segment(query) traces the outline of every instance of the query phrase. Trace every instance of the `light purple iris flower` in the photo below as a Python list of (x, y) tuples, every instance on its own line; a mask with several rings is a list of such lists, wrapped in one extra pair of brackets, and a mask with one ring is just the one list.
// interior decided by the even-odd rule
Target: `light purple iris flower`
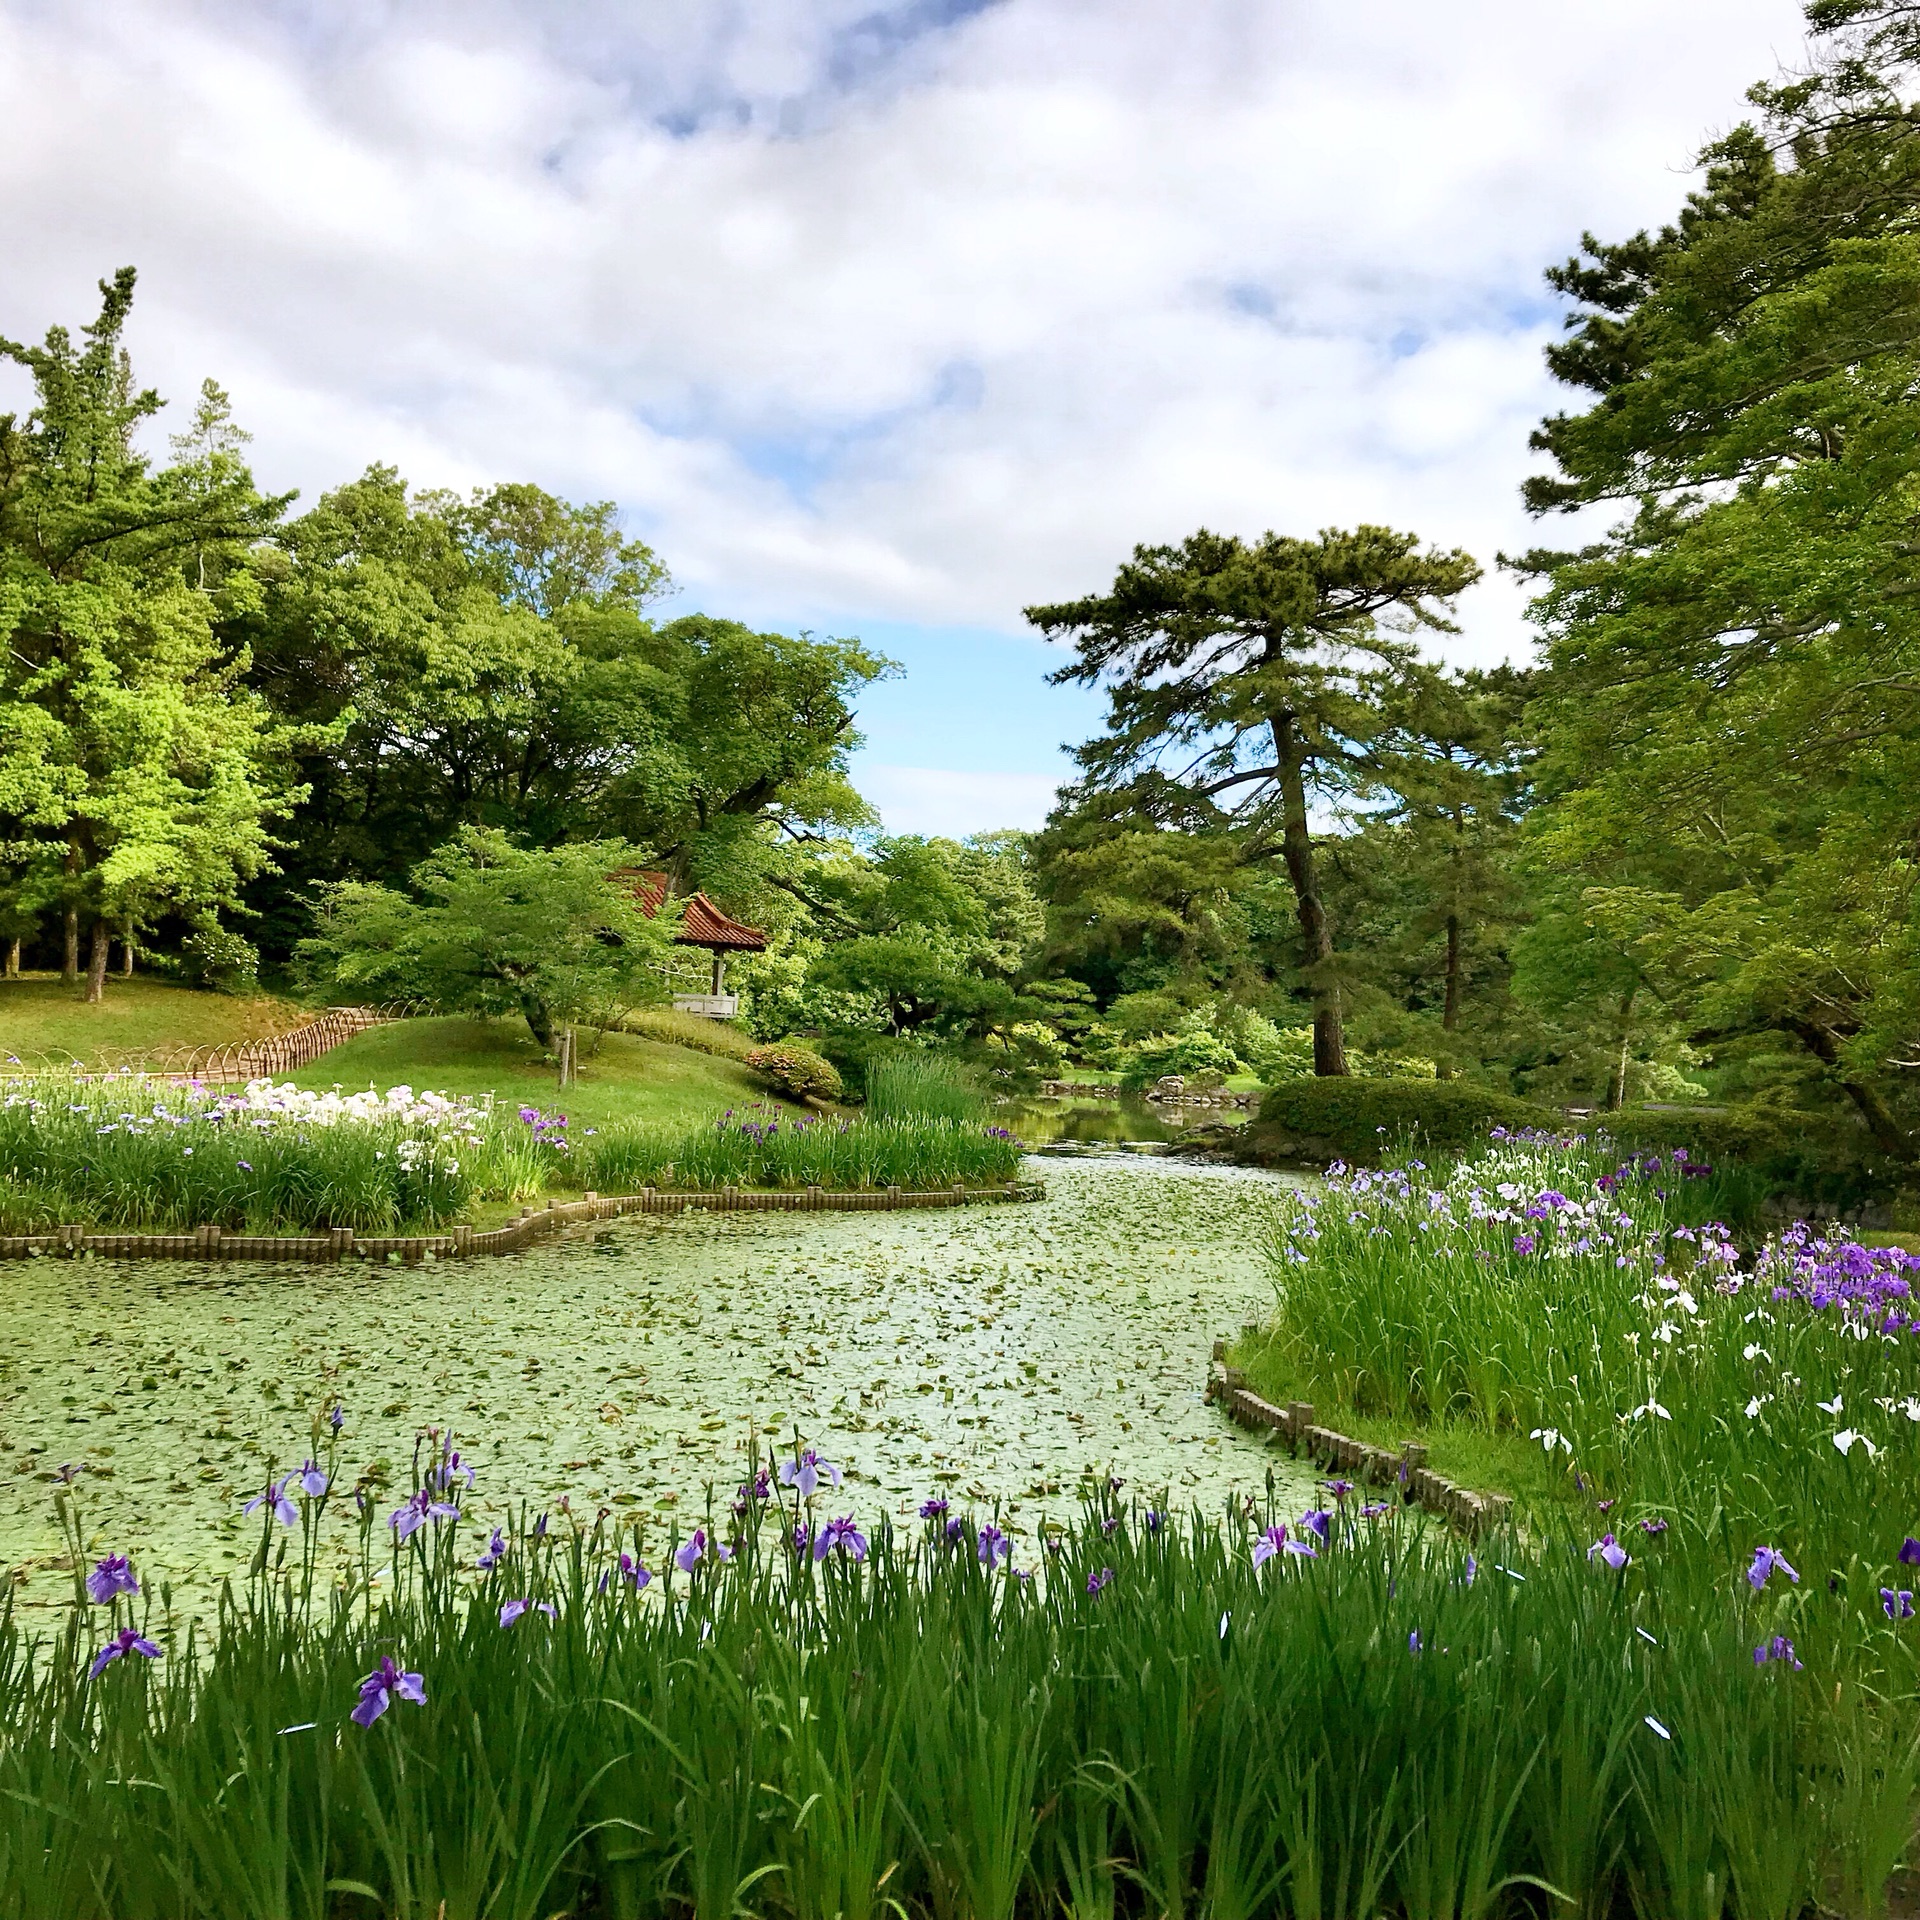
[(423, 1677), (420, 1673), (401, 1671), (390, 1657), (383, 1657), (375, 1670), (360, 1683), (360, 1698), (348, 1717), (364, 1728), (368, 1728), (385, 1712), (395, 1699), (423, 1705), (426, 1699)]
[(617, 1571), (619, 1576), (630, 1584), (634, 1592), (638, 1593), (651, 1583), (652, 1573), (630, 1554), (622, 1553), (618, 1558)]
[(994, 1525), (988, 1524), (979, 1529), (977, 1544), (977, 1558), (991, 1571), (997, 1568), (1008, 1556), (1010, 1548), (1006, 1535)]
[(1597, 1556), (1610, 1568), (1617, 1571), (1629, 1564), (1630, 1557), (1620, 1546), (1612, 1532), (1608, 1532), (1588, 1548), (1587, 1556), (1591, 1562)]
[(1374, 1519), (1386, 1514), (1391, 1510), (1389, 1503), (1383, 1502), (1363, 1505), (1360, 1511), (1361, 1517), (1369, 1520)]
[(1091, 1596), (1097, 1596), (1115, 1577), (1112, 1567), (1104, 1567), (1097, 1572), (1089, 1575), (1086, 1591)]
[(1669, 1523), (1663, 1517), (1654, 1516), (1641, 1519), (1639, 1523), (1643, 1531), (1650, 1536), (1657, 1536), (1667, 1531)]
[(1338, 1501), (1344, 1501), (1345, 1497), (1353, 1490), (1353, 1483), (1343, 1478), (1336, 1478), (1325, 1483), (1326, 1490)]
[(295, 1477), (309, 1498), (318, 1499), (328, 1493), (329, 1477), (312, 1458), (307, 1458), (299, 1474)]
[(1317, 1549), (1306, 1541), (1290, 1537), (1288, 1529), (1284, 1524), (1276, 1524), (1267, 1528), (1252, 1550), (1252, 1565), (1257, 1568), (1276, 1555), (1289, 1554), (1305, 1557), (1317, 1557)]
[(856, 1561), (863, 1561), (868, 1551), (868, 1540), (857, 1528), (852, 1514), (829, 1521), (819, 1532), (813, 1547), (815, 1561), (822, 1560), (831, 1552), (836, 1551)]
[(1772, 1661), (1787, 1663), (1793, 1670), (1800, 1670), (1803, 1664), (1797, 1657), (1792, 1641), (1784, 1636), (1776, 1636), (1754, 1649), (1753, 1657), (1756, 1667)]
[(1880, 1591), (1884, 1611), (1890, 1620), (1898, 1621), (1912, 1617), (1914, 1612), (1914, 1597), (1911, 1590), (1899, 1590), (1883, 1587)]
[(507, 1550), (502, 1529), (495, 1528), (486, 1547), (476, 1560), (476, 1569), (482, 1571), (489, 1571), (504, 1558)]
[(89, 1667), (88, 1679), (97, 1678), (111, 1662), (135, 1652), (149, 1659), (162, 1658), (160, 1646), (130, 1628), (122, 1630), (102, 1648)]
[(717, 1563), (723, 1563), (732, 1557), (731, 1549), (712, 1542), (704, 1529), (698, 1529), (688, 1540), (675, 1550), (673, 1558), (677, 1568), (684, 1573), (691, 1573), (709, 1557)]
[(430, 1470), (426, 1477), (428, 1482), (444, 1489), (451, 1486), (455, 1479), (462, 1479), (470, 1489), (476, 1480), (474, 1470), (462, 1457), (458, 1450), (449, 1454), (445, 1460)]
[(919, 1517), (928, 1520), (943, 1519), (949, 1511), (949, 1501), (941, 1497), (931, 1497), (922, 1502), (918, 1510)]
[(430, 1520), (437, 1522), (458, 1517), (458, 1508), (451, 1503), (435, 1499), (429, 1487), (421, 1487), (409, 1501), (390, 1516), (389, 1525), (403, 1542)]
[(138, 1595), (140, 1587), (126, 1556), (114, 1555), (100, 1559), (86, 1577), (85, 1589), (90, 1600), (96, 1604), (110, 1604), (119, 1594)]
[(1749, 1584), (1757, 1591), (1764, 1588), (1775, 1571), (1783, 1573), (1791, 1582), (1798, 1583), (1799, 1574), (1777, 1550), (1769, 1546), (1761, 1546), (1755, 1550), (1754, 1559), (1746, 1575)]
[(298, 1523), (299, 1515), (298, 1510), (286, 1490), (294, 1476), (288, 1476), (278, 1482), (270, 1483), (263, 1492), (245, 1504), (242, 1514), (249, 1515), (265, 1504), (283, 1525), (291, 1527)]
[(533, 1602), (528, 1599), (509, 1600), (501, 1606), (499, 1613), (499, 1624), (502, 1629), (510, 1627), (525, 1613), (531, 1609), (545, 1614), (550, 1619), (557, 1619), (557, 1608), (550, 1602)]
[(796, 1489), (802, 1498), (812, 1498), (823, 1480), (838, 1488), (842, 1481), (841, 1471), (836, 1465), (821, 1458), (815, 1449), (807, 1449), (794, 1460), (781, 1462), (779, 1473), (781, 1484)]

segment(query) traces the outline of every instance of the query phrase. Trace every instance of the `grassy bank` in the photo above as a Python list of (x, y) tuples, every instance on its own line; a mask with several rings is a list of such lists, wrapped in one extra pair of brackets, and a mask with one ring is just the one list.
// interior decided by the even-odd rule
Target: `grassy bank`
[(1005, 1184), (1017, 1173), (1020, 1148), (1004, 1130), (946, 1120), (826, 1118), (753, 1101), (694, 1124), (620, 1120), (594, 1127), (580, 1111), (401, 1087), (342, 1095), (262, 1082), (238, 1091), (179, 1086), (129, 1075), (94, 1079), (55, 1076), (5, 1082), (0, 1094), (0, 1230), (18, 1234), (65, 1222), (176, 1229), (205, 1223), (250, 1233), (338, 1225), (383, 1232), (468, 1220), (484, 1204), (532, 1200), (549, 1191), (623, 1192), (640, 1188), (968, 1186)]
[(768, 1097), (764, 1084), (736, 1060), (651, 1037), (610, 1032), (592, 1055), (581, 1054), (578, 1082), (560, 1099), (553, 1070), (521, 1021), (436, 1017), (398, 1022), (360, 1034), (291, 1077), (298, 1085), (315, 1090), (408, 1084), (475, 1099), (490, 1095), (507, 1104), (560, 1105), (576, 1125), (601, 1127), (619, 1123), (691, 1123), (732, 1106)]
[[(1920, 1335), (1912, 1311), (1913, 1256), (1793, 1229), (1742, 1255), (1723, 1222), (1742, 1190), (1680, 1152), (1621, 1161), (1582, 1142), (1537, 1138), (1494, 1142), (1442, 1176), (1419, 1167), (1335, 1174), (1319, 1203), (1301, 1201), (1279, 1228), (1272, 1254), (1278, 1309), (1264, 1333), (1243, 1343), (1247, 1369), (1272, 1388), (1314, 1401), (1329, 1425), (1366, 1425), (1394, 1440), (1428, 1427), (1441, 1471), (1544, 1503), (1541, 1474), (1621, 1535), (1690, 1520), (1779, 1546), (1807, 1574), (1867, 1588), (1892, 1577), (1883, 1536), (1891, 1519), (1920, 1532)], [(1538, 1456), (1522, 1474), (1518, 1453), (1530, 1444)]]
[(109, 978), (105, 1000), (91, 1007), (84, 1002), (82, 987), (62, 983), (57, 974), (30, 974), (18, 979), (0, 979), (0, 1064), (8, 1054), (32, 1066), (55, 1060), (96, 1061), (103, 1055), (163, 1055), (194, 1048), (222, 1046), (266, 1038), (314, 1018), (314, 1010), (285, 999), (262, 995), (244, 998), (188, 989), (143, 976)]
[[(486, 1536), (461, 1522), (466, 1471), (432, 1452), (358, 1512), (319, 1443), (308, 1475), (277, 1480), (256, 1518), (262, 1550), (210, 1637), (175, 1627), (128, 1560), (79, 1558), (68, 1629), (34, 1643), (0, 1618), (0, 1920), (184, 1913), (523, 1920), (555, 1915), (1024, 1920), (1024, 1916), (1480, 1916), (1554, 1911), (1658, 1920), (1876, 1912), (1914, 1826), (1915, 1762), (1908, 1715), (1876, 1702), (1885, 1659), (1859, 1635), (1846, 1597), (1752, 1589), (1717, 1541), (1681, 1532), (1617, 1570), (1564, 1536), (1531, 1553), (1502, 1541), (1482, 1558), (1400, 1514), (1231, 1512), (1222, 1524), (1166, 1517), (1102, 1489), (1046, 1550), (932, 1501), (912, 1538), (857, 1520), (828, 1466), (796, 1462), (676, 1533), (582, 1526), (562, 1513)], [(337, 1590), (309, 1577), (322, 1535), (358, 1534), (360, 1577)]]

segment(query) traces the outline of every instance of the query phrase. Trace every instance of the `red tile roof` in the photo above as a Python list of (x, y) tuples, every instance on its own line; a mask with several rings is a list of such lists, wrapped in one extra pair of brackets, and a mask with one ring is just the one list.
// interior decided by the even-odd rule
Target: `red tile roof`
[[(763, 951), (767, 943), (765, 933), (728, 917), (701, 891), (688, 898), (675, 943), (716, 950)], [(608, 876), (627, 889), (647, 916), (656, 914), (670, 891), (665, 873), (635, 869), (622, 869)]]

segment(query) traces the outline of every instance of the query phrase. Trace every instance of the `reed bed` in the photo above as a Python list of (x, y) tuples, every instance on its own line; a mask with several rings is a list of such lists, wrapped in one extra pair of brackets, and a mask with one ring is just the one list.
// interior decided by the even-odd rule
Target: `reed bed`
[[(1887, 1705), (1885, 1665), (1851, 1592), (1754, 1587), (1707, 1533), (1684, 1531), (1620, 1568), (1567, 1540), (1466, 1545), (1336, 1487), (1306, 1516), (1247, 1505), (1183, 1521), (1097, 1485), (1072, 1526), (1018, 1542), (932, 1498), (908, 1535), (855, 1521), (831, 1463), (793, 1455), (682, 1538), (547, 1514), (483, 1538), (459, 1512), (471, 1469), (443, 1443), (415, 1460), (411, 1490), (335, 1492), (328, 1450), (265, 1491), (260, 1552), (208, 1630), (173, 1620), (126, 1559), (82, 1552), (84, 1483), (62, 1493), (75, 1552), (76, 1604), (62, 1631), (37, 1637), (0, 1614), (0, 1920), (379, 1914), (409, 1920), (539, 1920), (551, 1914), (815, 1920), (1115, 1920), (1582, 1915), (1789, 1920), (1825, 1907), (1874, 1916), (1913, 1829), (1916, 1768), (1911, 1711)], [(360, 1575), (334, 1587), (315, 1577), (321, 1538), (357, 1528)]]
[(1272, 1249), (1278, 1312), (1251, 1349), (1269, 1344), (1334, 1403), (1420, 1420), (1440, 1414), (1532, 1438), (1622, 1539), (1685, 1515), (1731, 1542), (1748, 1537), (1777, 1544), (1808, 1578), (1899, 1589), (1882, 1538), (1890, 1513), (1920, 1532), (1920, 1331), (1909, 1279), (1920, 1259), (1798, 1226), (1742, 1248), (1722, 1223), (1728, 1195), (1716, 1175), (1681, 1152), (1620, 1160), (1603, 1141), (1500, 1138), (1442, 1174), (1411, 1164), (1377, 1173), (1336, 1169), (1325, 1196), (1285, 1215)]
[(905, 1187), (1005, 1184), (1017, 1175), (1020, 1146), (1006, 1130), (939, 1118), (833, 1119), (758, 1104), (691, 1128), (570, 1128), (565, 1112), (458, 1098), (399, 1086), (382, 1093), (320, 1094), (266, 1081), (226, 1091), (126, 1074), (101, 1078), (35, 1075), (0, 1086), (0, 1231), (17, 1233), (75, 1221), (110, 1227), (177, 1229), (209, 1224), (253, 1234), (338, 1225), (374, 1233), (441, 1227), (486, 1202), (526, 1202), (554, 1189), (624, 1191), (644, 1186)]

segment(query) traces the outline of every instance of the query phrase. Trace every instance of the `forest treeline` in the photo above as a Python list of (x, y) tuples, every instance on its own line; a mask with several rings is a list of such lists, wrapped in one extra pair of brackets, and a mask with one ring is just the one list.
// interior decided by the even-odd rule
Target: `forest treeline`
[[(1752, 90), (1748, 118), (1704, 150), (1702, 184), (1662, 230), (1583, 244), (1547, 276), (1567, 315), (1548, 359), (1567, 401), (1534, 432), (1536, 550), (1477, 558), (1388, 527), (1192, 536), (1136, 549), (1108, 583), (1027, 615), (1062, 651), (1058, 677), (1105, 688), (1109, 715), (1042, 831), (955, 842), (885, 835), (848, 775), (862, 690), (895, 668), (866, 645), (665, 611), (666, 565), (601, 503), (573, 504), (518, 482), (456, 498), (377, 466), (307, 506), (260, 490), (224, 392), (210, 380), (163, 458), (147, 450), (162, 401), (136, 384), (125, 345), (135, 274), (115, 274), (87, 326), (0, 348), (33, 379), (33, 410), (0, 423), (0, 942), (101, 992), (130, 957), (213, 983), (341, 962), (362, 929), (473, 869), (514, 871), (522, 938), (537, 917), (542, 858), (583, 847), (661, 870), (771, 933), (769, 952), (739, 971), (756, 1032), (940, 1041), (1018, 1068), (1438, 1074), (1572, 1106), (1712, 1100), (1908, 1165), (1920, 1123), (1920, 931), (1913, 888), (1920, 799), (1920, 9), (1901, 0), (1813, 0), (1814, 66)], [(1494, 564), (1529, 580), (1540, 644), (1525, 664), (1468, 672), (1444, 665), (1460, 595)]]

